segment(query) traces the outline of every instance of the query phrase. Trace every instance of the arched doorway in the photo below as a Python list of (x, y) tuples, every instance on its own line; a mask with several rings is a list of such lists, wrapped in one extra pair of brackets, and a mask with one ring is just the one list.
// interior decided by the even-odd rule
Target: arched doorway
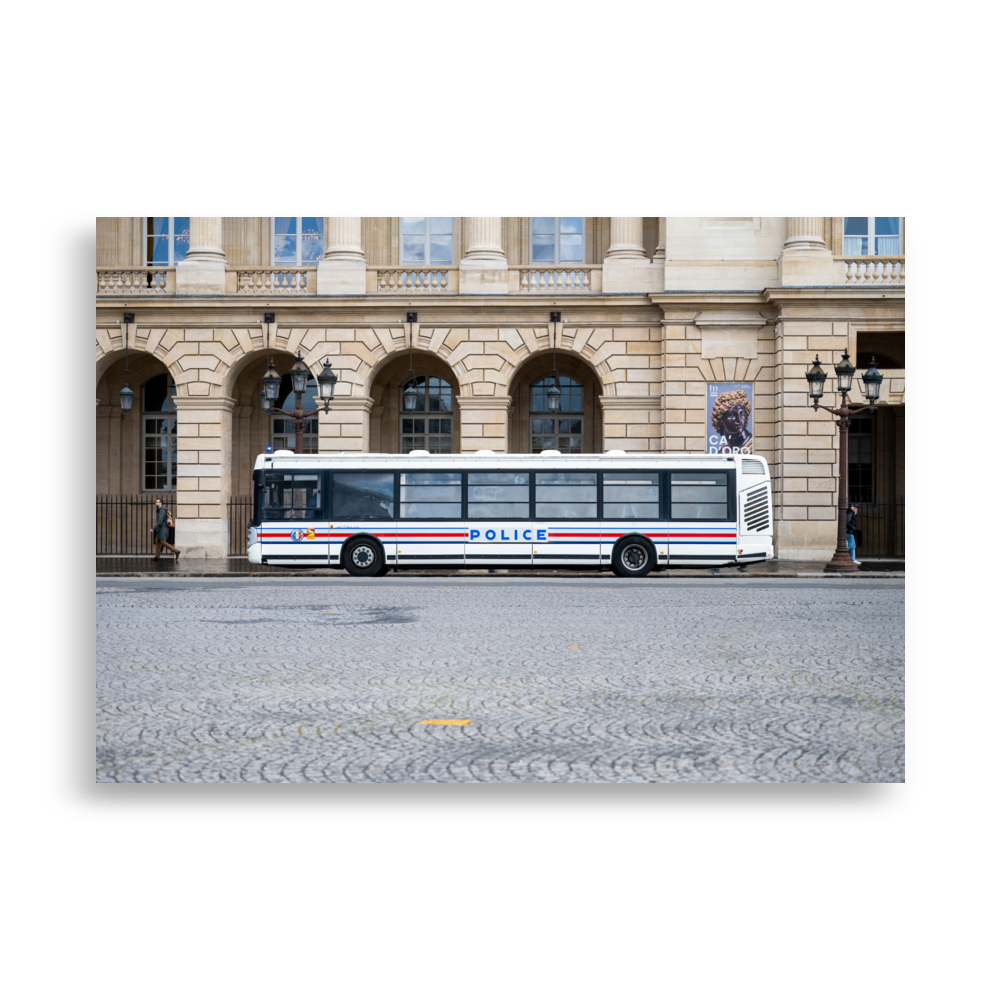
[[(459, 412), (455, 401), (458, 394), (458, 381), (448, 365), (435, 355), (425, 352), (413, 351), (413, 374), (411, 376), (409, 354), (390, 359), (376, 372), (370, 393), (373, 403), (370, 419), (370, 451), (392, 454), (421, 449), (437, 454), (458, 453), (461, 449)], [(405, 411), (402, 393), (411, 382), (416, 392), (416, 405), (413, 411)]]
[(514, 377), (511, 390), (512, 405), (508, 425), (509, 451), (516, 453), (538, 453), (543, 450), (554, 449), (567, 453), (592, 453), (604, 450), (600, 404), (601, 385), (596, 373), (583, 359), (567, 352), (556, 351), (556, 363), (561, 394), (559, 412), (549, 411), (546, 392), (552, 385), (552, 354), (537, 355), (524, 363)]
[[(176, 489), (176, 417), (172, 401), (176, 391), (171, 374), (161, 361), (152, 355), (130, 349), (128, 359), (129, 372), (126, 376), (124, 354), (111, 361), (97, 381), (96, 472), (96, 492), (100, 495), (109, 495), (172, 492)], [(118, 393), (126, 381), (135, 394), (132, 413), (123, 419)]]
[[(269, 443), (275, 448), (293, 448), (294, 432), (289, 419), (276, 415), (269, 415), (263, 411), (260, 398), (261, 380), (266, 372), (268, 355), (265, 350), (248, 358), (236, 374), (233, 383), (232, 396), (235, 402), (232, 419), (232, 493), (235, 497), (252, 494), (252, 472), (257, 456), (265, 452)], [(294, 409), (294, 397), (291, 393), (291, 383), (288, 373), (295, 362), (295, 356), (287, 352), (272, 350), (270, 356), (278, 373), (282, 378), (278, 405), (284, 409)], [(306, 423), (305, 451), (318, 452), (318, 420), (314, 418)], [(303, 408), (307, 410), (316, 408), (311, 395), (315, 390), (315, 381), (310, 379), (308, 392), (303, 397)]]

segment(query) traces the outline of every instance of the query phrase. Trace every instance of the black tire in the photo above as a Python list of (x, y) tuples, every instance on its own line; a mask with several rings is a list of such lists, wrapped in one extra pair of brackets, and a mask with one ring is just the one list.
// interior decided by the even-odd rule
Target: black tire
[(628, 577), (641, 577), (647, 575), (655, 565), (655, 552), (650, 542), (643, 538), (636, 536), (631, 536), (619, 541), (614, 550), (612, 561), (614, 570), (619, 576)]
[(383, 576), (387, 575), (390, 571), (390, 567), (387, 562), (383, 561), (383, 566), (375, 575), (379, 576)]
[(383, 552), (380, 544), (368, 538), (359, 538), (348, 542), (344, 547), (341, 558), (344, 567), (350, 575), (359, 576), (378, 576), (385, 563)]

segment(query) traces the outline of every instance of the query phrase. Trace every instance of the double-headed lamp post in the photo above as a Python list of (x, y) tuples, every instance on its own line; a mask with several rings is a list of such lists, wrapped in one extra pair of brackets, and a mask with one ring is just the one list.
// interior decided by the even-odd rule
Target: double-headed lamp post
[[(306, 421), (320, 413), (319, 409), (306, 412), (302, 408), (302, 397), (305, 392), (310, 376), (309, 368), (298, 353), (295, 363), (289, 373), (295, 398), (295, 409), (289, 412), (275, 406), (280, 390), (281, 378), (277, 373), (273, 363), (269, 361), (266, 373), (262, 380), (263, 386), (261, 397), (263, 410), (269, 415), (278, 414), (292, 418), (295, 435), (295, 454), (303, 454), (303, 437)], [(323, 412), (328, 413), (337, 379), (327, 359), (317, 381), (320, 398), (323, 403)]]
[[(841, 360), (835, 367), (837, 389), (841, 394), (841, 405), (836, 408), (821, 406), (837, 418), (840, 432), (840, 476), (837, 548), (835, 554), (825, 567), (825, 572), (854, 572), (858, 569), (848, 552), (846, 536), (846, 523), (848, 504), (848, 431), (851, 416), (865, 411), (874, 412), (883, 376), (878, 371), (873, 357), (869, 368), (862, 377), (867, 406), (851, 409), (847, 403), (847, 396), (851, 390), (855, 368), (851, 363), (846, 349)], [(821, 369), (817, 355), (813, 366), (806, 372), (809, 394), (814, 410), (818, 410), (827, 374)]]

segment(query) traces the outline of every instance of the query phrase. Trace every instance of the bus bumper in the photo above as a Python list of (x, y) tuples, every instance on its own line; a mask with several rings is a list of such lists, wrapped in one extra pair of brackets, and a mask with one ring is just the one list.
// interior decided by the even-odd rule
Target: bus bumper
[(737, 565), (746, 564), (770, 560), (774, 560), (774, 551), (773, 542), (769, 539), (756, 538), (739, 546), (736, 561)]

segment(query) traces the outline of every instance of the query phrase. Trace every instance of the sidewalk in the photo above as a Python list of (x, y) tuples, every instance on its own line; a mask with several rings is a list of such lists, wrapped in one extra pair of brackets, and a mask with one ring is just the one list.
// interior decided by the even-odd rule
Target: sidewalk
[[(225, 559), (162, 559), (155, 563), (151, 557), (97, 557), (97, 577), (104, 577), (315, 577), (348, 576), (344, 570), (315, 567), (306, 568), (259, 566), (251, 565), (244, 556)], [(824, 572), (825, 561), (810, 562), (804, 561), (774, 560), (753, 565), (746, 570), (727, 567), (715, 570), (682, 568), (659, 571), (655, 575), (659, 577), (739, 577), (797, 578), (802, 577), (842, 578), (905, 577), (904, 561), (873, 560), (862, 564), (859, 574), (829, 574)], [(555, 570), (496, 570), (493, 575), (522, 576), (600, 577), (615, 578), (611, 571), (561, 569)], [(491, 573), (486, 569), (442, 569), (390, 571), (392, 576), (485, 576)]]

